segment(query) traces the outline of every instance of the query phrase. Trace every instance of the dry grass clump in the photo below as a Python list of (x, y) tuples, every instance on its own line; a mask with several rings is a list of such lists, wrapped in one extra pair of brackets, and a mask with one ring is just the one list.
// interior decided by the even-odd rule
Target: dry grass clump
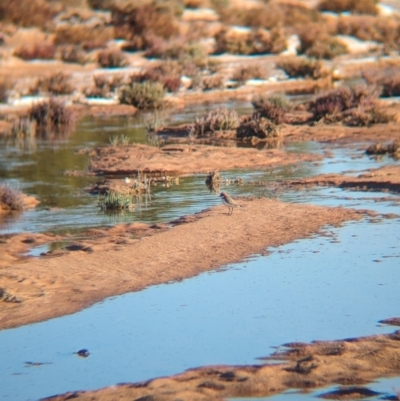
[(41, 42), (43, 43), (36, 43), (32, 45), (23, 45), (18, 48), (14, 51), (14, 55), (20, 58), (25, 60), (42, 59), (53, 59), (55, 56), (56, 50), (55, 46), (51, 43)]
[(306, 25), (300, 26), (297, 30), (301, 45), (300, 49), (300, 53), (319, 59), (332, 59), (339, 55), (346, 54), (348, 51), (347, 47), (339, 40), (332, 36), (325, 25), (316, 23), (311, 23)]
[(126, 57), (122, 51), (118, 49), (107, 49), (103, 50), (100, 50), (97, 55), (97, 61), (102, 68), (117, 68), (124, 67), (128, 65), (128, 61)]
[(397, 158), (400, 158), (400, 140), (396, 140), (391, 143), (386, 145), (381, 143), (377, 143), (372, 145), (367, 148), (366, 153), (366, 154), (371, 155), (379, 155), (388, 154)]
[(349, 11), (355, 14), (367, 14), (376, 15), (378, 11), (376, 5), (378, 1), (376, 0), (322, 0), (318, 6), (319, 10), (324, 11), (331, 11), (340, 13), (345, 11)]
[(104, 98), (110, 97), (113, 92), (123, 84), (124, 78), (122, 75), (117, 75), (113, 74), (111, 75), (101, 74), (93, 75), (93, 87), (86, 89), (84, 92), (87, 97)]
[(154, 0), (149, 3), (139, 4), (134, 2), (120, 5), (115, 5), (112, 9), (112, 22), (115, 32), (115, 37), (125, 39), (132, 42), (138, 51), (150, 47), (155, 37), (160, 37), (165, 39), (169, 39), (179, 34), (179, 28), (176, 17), (183, 9), (178, 3), (173, 1), (161, 2)]
[(55, 131), (68, 131), (74, 127), (75, 119), (73, 112), (65, 106), (64, 102), (60, 100), (51, 98), (47, 101), (33, 104), (28, 113), (29, 119), (35, 122), (38, 130), (50, 132)]
[(290, 101), (286, 97), (282, 95), (272, 95), (270, 96), (257, 96), (252, 100), (252, 104), (256, 111), (259, 116), (263, 117), (268, 119), (277, 125), (284, 123), (286, 120), (286, 114), (290, 111), (291, 107)]
[(214, 90), (218, 89), (222, 89), (226, 86), (224, 84), (225, 80), (223, 75), (216, 73), (218, 74), (214, 74), (201, 77), (200, 88), (204, 91)]
[(158, 82), (162, 84), (165, 89), (169, 92), (177, 92), (181, 85), (181, 73), (182, 67), (175, 61), (170, 60), (165, 62), (154, 67), (151, 67), (139, 74), (133, 75), (130, 78), (131, 82), (143, 82), (147, 81), (154, 82)]
[(67, 45), (61, 45), (57, 47), (57, 54), (60, 59), (65, 62), (72, 63), (85, 64), (87, 60), (88, 59), (86, 54), (80, 45), (71, 45), (65, 44)]
[(313, 119), (317, 121), (323, 120), (325, 123), (338, 122), (340, 121), (347, 125), (354, 126), (362, 126), (380, 123), (387, 123), (392, 119), (377, 106), (376, 100), (380, 92), (374, 87), (369, 87), (361, 86), (355, 88), (345, 87), (341, 87), (318, 96), (308, 104), (308, 109), (313, 115)]
[(69, 25), (71, 24), (64, 24), (57, 26), (54, 40), (56, 45), (67, 44), (73, 44), (77, 45), (88, 46), (92, 49), (105, 47), (107, 42), (113, 39), (114, 35), (114, 29), (110, 26), (100, 25), (92, 26), (85, 24)]
[(375, 69), (364, 71), (363, 73), (363, 77), (368, 84), (377, 86), (381, 88), (381, 96), (385, 97), (398, 96), (400, 95), (400, 71), (395, 67), (390, 67), (388, 68), (373, 70)]
[(239, 140), (243, 140), (255, 137), (261, 139), (275, 138), (279, 136), (279, 127), (273, 122), (269, 119), (262, 116), (256, 112), (250, 116), (246, 116), (242, 117), (239, 125), (236, 131), (236, 138)]
[(166, 60), (177, 60), (182, 64), (187, 63), (189, 60), (199, 66), (204, 66), (207, 62), (207, 58), (208, 54), (205, 47), (195, 42), (191, 42), (185, 37), (180, 36), (169, 40), (167, 40), (160, 38), (155, 38), (145, 54), (146, 58), (158, 58)]
[(133, 82), (123, 87), (120, 94), (120, 103), (132, 105), (140, 109), (153, 109), (162, 108), (164, 104), (163, 99), (165, 95), (165, 90), (163, 84), (157, 82), (146, 81), (142, 82)]
[(386, 51), (400, 48), (400, 22), (398, 18), (388, 17), (377, 17), (366, 15), (362, 16), (341, 16), (338, 21), (337, 28), (337, 32), (340, 34), (354, 36), (361, 40), (369, 40), (383, 43)]
[(30, 89), (30, 93), (35, 94), (42, 92), (55, 94), (56, 95), (65, 94), (69, 94), (73, 92), (73, 88), (70, 79), (70, 75), (62, 72), (58, 72), (47, 76), (38, 78), (34, 86)]
[(59, 2), (51, 2), (43, 0), (0, 0), (0, 21), (9, 22), (19, 26), (28, 27), (34, 26), (46, 29), (52, 24), (53, 18), (64, 8)]
[(240, 84), (244, 84), (247, 80), (254, 79), (266, 79), (268, 75), (266, 69), (259, 64), (242, 64), (237, 67), (234, 71), (232, 75), (232, 79), (236, 81)]
[(234, 130), (239, 126), (240, 120), (239, 116), (235, 110), (230, 110), (226, 108), (219, 108), (211, 111), (206, 115), (202, 117), (196, 119), (195, 123), (190, 127), (190, 136), (198, 138), (198, 137), (202, 137), (212, 135), (217, 131), (221, 131)]
[(0, 187), (0, 211), (10, 211), (8, 212), (16, 211), (22, 211), (24, 208), (24, 204), (23, 195), (20, 191), (10, 187), (11, 186), (2, 184)]
[(242, 32), (232, 29), (224, 28), (215, 36), (216, 44), (215, 54), (225, 53), (249, 55), (254, 54), (279, 53), (283, 51), (287, 48), (286, 37), (282, 28), (277, 27), (269, 31), (262, 29), (254, 30), (246, 32)]
[(325, 77), (329, 75), (329, 71), (320, 60), (304, 58), (296, 57), (291, 57), (280, 61), (277, 63), (277, 67), (285, 71), (288, 76), (292, 78), (299, 77), (303, 77), (308, 78), (317, 79)]

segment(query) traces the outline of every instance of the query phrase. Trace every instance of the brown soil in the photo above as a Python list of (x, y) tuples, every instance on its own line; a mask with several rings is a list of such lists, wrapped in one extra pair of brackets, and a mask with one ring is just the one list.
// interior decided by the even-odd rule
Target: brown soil
[(320, 397), (335, 399), (355, 399), (378, 394), (363, 385), (377, 378), (398, 376), (400, 367), (400, 330), (392, 334), (380, 335), (335, 341), (314, 342), (310, 344), (302, 343), (286, 344), (287, 348), (268, 357), (266, 361), (282, 361), (278, 364), (269, 364), (241, 366), (210, 366), (193, 369), (174, 376), (159, 378), (140, 383), (123, 384), (94, 391), (68, 393), (45, 399), (57, 401), (75, 399), (82, 401), (109, 400), (144, 400), (171, 401), (179, 399), (190, 401), (222, 400), (231, 397), (263, 397), (281, 393), (292, 388), (308, 390), (335, 384), (346, 386), (337, 390), (325, 393)]
[(356, 190), (369, 191), (382, 191), (387, 192), (400, 193), (400, 166), (389, 166), (376, 169), (371, 169), (356, 176), (345, 175), (341, 174), (324, 174), (309, 178), (297, 180), (291, 180), (285, 181), (285, 186), (290, 187), (295, 187), (299, 189), (306, 187), (317, 185), (324, 186), (332, 186)]
[(260, 168), (281, 165), (291, 164), (302, 161), (313, 161), (320, 160), (320, 156), (314, 155), (296, 155), (277, 149), (267, 149), (259, 150), (252, 148), (220, 147), (196, 145), (178, 145), (159, 148), (142, 145), (134, 145), (123, 147), (109, 147), (99, 148), (89, 152), (91, 159), (90, 171), (98, 175), (135, 175), (139, 170), (150, 175), (186, 175), (196, 173), (205, 173), (215, 170), (224, 170), (246, 168)]
[(19, 302), (5, 302), (0, 310), (0, 328), (9, 328), (75, 312), (109, 296), (140, 290), (150, 285), (184, 279), (241, 259), (252, 254), (265, 252), (268, 247), (277, 246), (314, 234), (328, 224), (339, 225), (345, 221), (362, 218), (362, 212), (341, 208), (327, 208), (308, 205), (294, 205), (266, 199), (242, 201), (243, 206), (228, 217), (225, 206), (218, 206), (195, 215), (182, 218), (171, 223), (168, 227), (155, 225), (150, 228), (151, 235), (138, 239), (138, 228), (149, 234), (148, 227), (123, 225), (115, 227), (107, 233), (100, 230), (91, 230), (90, 239), (74, 244), (68, 252), (56, 252), (51, 256), (33, 259), (23, 263), (11, 265), (1, 268), (0, 287), (9, 294), (9, 299), (17, 298)]
[[(400, 138), (400, 125), (397, 121), (392, 123), (375, 125), (368, 127), (350, 127), (339, 125), (327, 125), (319, 124), (312, 126), (305, 125), (297, 126), (284, 126), (281, 131), (285, 141), (291, 142), (312, 141), (317, 141), (329, 144), (344, 146), (354, 146), (355, 143), (373, 143), (398, 139)], [(396, 116), (400, 109), (392, 107), (392, 114)]]

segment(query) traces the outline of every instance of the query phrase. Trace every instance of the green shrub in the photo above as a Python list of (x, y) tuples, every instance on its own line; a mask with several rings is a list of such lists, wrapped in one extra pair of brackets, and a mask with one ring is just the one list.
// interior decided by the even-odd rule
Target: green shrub
[(133, 202), (132, 195), (127, 194), (118, 192), (111, 191), (107, 191), (105, 196), (101, 199), (99, 196), (98, 201), (98, 206), (103, 210), (108, 210), (106, 211), (115, 210), (121, 210), (132, 209), (134, 206)]
[(163, 85), (158, 82), (145, 81), (143, 82), (133, 82), (130, 84), (123, 87), (121, 91), (120, 98), (120, 103), (132, 105), (140, 109), (157, 108), (161, 108), (163, 105), (163, 99), (165, 95), (165, 90)]

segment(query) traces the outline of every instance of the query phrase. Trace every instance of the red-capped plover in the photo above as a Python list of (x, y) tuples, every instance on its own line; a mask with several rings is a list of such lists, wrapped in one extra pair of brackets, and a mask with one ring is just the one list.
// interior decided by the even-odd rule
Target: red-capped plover
[(231, 215), (233, 211), (233, 208), (237, 207), (241, 207), (238, 203), (231, 198), (227, 193), (223, 192), (221, 192), (219, 196), (221, 199), (223, 204), (227, 206), (229, 208), (228, 215)]

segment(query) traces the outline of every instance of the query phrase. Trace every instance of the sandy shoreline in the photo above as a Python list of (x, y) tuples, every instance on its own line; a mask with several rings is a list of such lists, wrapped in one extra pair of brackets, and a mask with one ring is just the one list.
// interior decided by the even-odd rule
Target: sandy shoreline
[(151, 285), (180, 280), (241, 260), (250, 255), (265, 252), (268, 247), (274, 247), (316, 234), (326, 225), (338, 226), (346, 221), (361, 219), (363, 212), (342, 208), (333, 208), (292, 204), (267, 199), (241, 200), (243, 208), (236, 210), (232, 216), (227, 216), (227, 209), (221, 205), (194, 215), (185, 217), (171, 223), (171, 227), (153, 225), (152, 234), (138, 239), (132, 238), (132, 228), (127, 225), (117, 226), (101, 240), (96, 240), (93, 232), (93, 239), (76, 244), (73, 251), (36, 259), (30, 258), (24, 262), (4, 267), (0, 279), (0, 286), (15, 302), (4, 302), (0, 314), (0, 328), (10, 328), (76, 312), (107, 297), (143, 289)]

